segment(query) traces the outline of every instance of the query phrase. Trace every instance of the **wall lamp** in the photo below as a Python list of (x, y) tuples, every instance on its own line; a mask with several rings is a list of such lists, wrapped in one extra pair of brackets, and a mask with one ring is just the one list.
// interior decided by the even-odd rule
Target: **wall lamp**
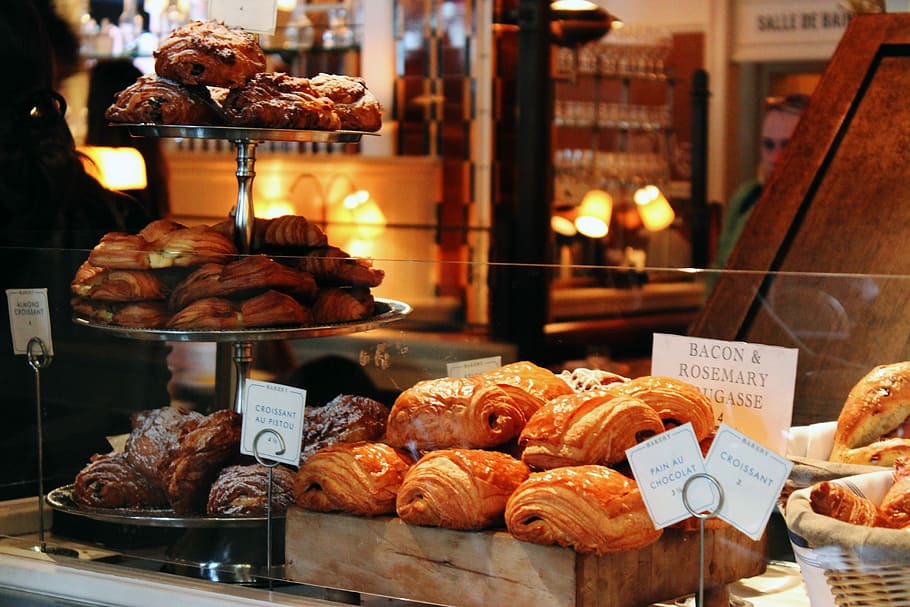
[(598, 5), (587, 0), (556, 0), (550, 4), (550, 24), (551, 34), (555, 43), (561, 46), (579, 46), (602, 38), (615, 28), (623, 27), (623, 22)]
[(83, 163), (87, 172), (97, 179), (105, 188), (113, 190), (139, 190), (147, 188), (147, 178), (145, 162), (142, 155), (136, 148), (126, 147), (79, 146), (78, 150), (83, 154)]

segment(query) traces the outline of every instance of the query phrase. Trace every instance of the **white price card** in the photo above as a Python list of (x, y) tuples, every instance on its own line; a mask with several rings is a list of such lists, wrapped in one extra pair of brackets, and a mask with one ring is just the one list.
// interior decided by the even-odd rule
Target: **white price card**
[(797, 367), (798, 349), (730, 341), (654, 333), (653, 338), (651, 374), (677, 378), (698, 387), (711, 401), (717, 420), (731, 426), (781, 455), (785, 454), (791, 424)]
[(33, 337), (41, 340), (49, 355), (53, 355), (53, 347), (50, 322), (47, 289), (6, 289), (8, 303), (10, 324), (14, 354), (28, 354), (28, 343)]
[(279, 384), (247, 379), (244, 386), (242, 431), (241, 438), (241, 452), (248, 455), (257, 455), (264, 460), (273, 460), (298, 467), (301, 450), (306, 394), (305, 390)]
[(278, 4), (277, 0), (209, 0), (208, 11), (208, 18), (224, 22), (228, 26), (237, 27), (252, 32), (271, 34), (275, 31), (277, 16)]
[(724, 497), (718, 516), (754, 540), (759, 540), (780, 496), (781, 491), (792, 467), (792, 462), (776, 454), (755, 441), (725, 424), (721, 423), (705, 461), (705, 471), (718, 482), (723, 490)]
[(708, 482), (692, 482), (686, 489), (685, 501), (683, 494), (686, 481), (694, 475), (705, 473), (704, 462), (697, 438), (690, 422), (659, 434), (626, 450), (626, 454), (646, 507), (656, 528), (660, 529), (685, 519), (697, 512), (708, 511), (717, 500)]
[(502, 366), (500, 355), (463, 361), (453, 362), (447, 363), (447, 373), (448, 377), (455, 377), (464, 378), (498, 368)]

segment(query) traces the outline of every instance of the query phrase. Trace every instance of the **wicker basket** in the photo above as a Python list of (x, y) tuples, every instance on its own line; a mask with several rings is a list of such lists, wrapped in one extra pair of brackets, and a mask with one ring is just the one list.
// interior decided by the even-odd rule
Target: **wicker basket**
[[(842, 522), (813, 512), (809, 501), (810, 487), (792, 493), (787, 501), (785, 516), (792, 543), (805, 579), (813, 607), (832, 605), (855, 607), (902, 606), (910, 607), (910, 533), (905, 530), (863, 527)], [(836, 480), (857, 494), (879, 503), (892, 482), (892, 470), (885, 470)], [(824, 592), (818, 588), (813, 592), (811, 579), (823, 574), (829, 592)]]

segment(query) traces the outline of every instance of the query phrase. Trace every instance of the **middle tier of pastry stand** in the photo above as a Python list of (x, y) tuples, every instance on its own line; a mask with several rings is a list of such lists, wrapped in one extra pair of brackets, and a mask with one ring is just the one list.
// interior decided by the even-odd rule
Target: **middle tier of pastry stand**
[[(134, 329), (82, 322), (124, 337), (171, 341), (203, 341), (216, 342), (216, 397), (222, 396), (226, 383), (232, 383), (233, 410), (242, 413), (243, 384), (249, 373), (253, 357), (253, 343), (258, 341), (312, 338), (366, 331), (403, 318), (411, 311), (410, 306), (400, 301), (376, 298), (378, 311), (374, 316), (360, 321), (298, 327), (212, 331)], [(112, 126), (127, 128), (130, 136), (183, 139), (225, 140), (232, 143), (236, 150), (236, 174), (238, 185), (237, 201), (233, 211), (235, 244), (240, 253), (250, 253), (254, 221), (253, 185), (257, 144), (268, 141), (307, 143), (358, 143), (363, 136), (373, 136), (377, 134), (358, 131), (340, 130), (333, 131), (191, 125), (126, 124), (112, 123)], [(226, 382), (224, 378), (232, 375), (221, 361), (233, 360), (233, 382)], [(230, 353), (225, 350), (226, 346), (231, 346)]]

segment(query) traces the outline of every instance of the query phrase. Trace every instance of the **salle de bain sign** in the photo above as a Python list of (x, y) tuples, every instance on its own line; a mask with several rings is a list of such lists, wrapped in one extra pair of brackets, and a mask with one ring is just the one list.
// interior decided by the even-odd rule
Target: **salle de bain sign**
[(811, 59), (825, 60), (831, 56), (854, 13), (843, 8), (838, 0), (807, 0), (786, 2), (779, 0), (741, 0), (736, 5), (734, 59), (738, 61), (756, 61), (798, 59), (802, 60)]

